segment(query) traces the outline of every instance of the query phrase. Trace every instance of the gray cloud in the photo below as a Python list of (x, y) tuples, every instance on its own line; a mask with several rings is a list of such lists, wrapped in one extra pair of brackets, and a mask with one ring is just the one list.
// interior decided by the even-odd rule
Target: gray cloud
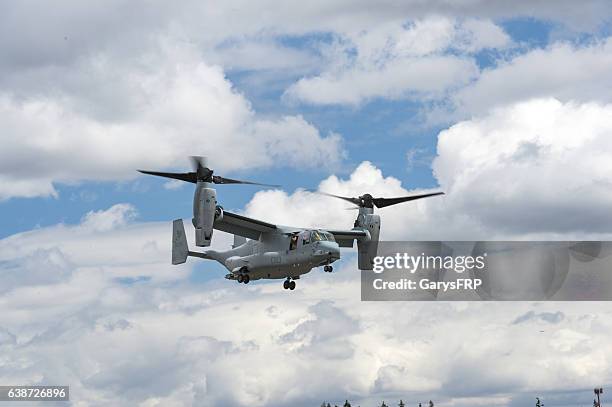
[(112, 331), (119, 329), (117, 330), (123, 330), (131, 328), (133, 326), (130, 322), (125, 319), (117, 319), (119, 320), (107, 322), (104, 326), (106, 330)]
[(6, 329), (7, 328), (0, 327), (0, 346), (7, 345), (15, 345), (16, 343), (16, 336)]

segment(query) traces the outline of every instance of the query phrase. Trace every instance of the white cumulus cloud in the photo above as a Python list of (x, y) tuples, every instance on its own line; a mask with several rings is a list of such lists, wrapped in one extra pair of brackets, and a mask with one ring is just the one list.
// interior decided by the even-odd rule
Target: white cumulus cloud
[[(546, 237), (575, 238), (605, 238), (611, 235), (612, 226), (608, 215), (612, 202), (612, 106), (598, 103), (564, 103), (555, 99), (536, 99), (494, 110), (490, 113), (457, 123), (439, 134), (437, 150), (432, 169), (440, 187), (429, 190), (413, 190), (393, 177), (386, 176), (370, 162), (361, 163), (346, 180), (331, 176), (319, 184), (319, 191), (346, 196), (357, 196), (367, 193), (380, 197), (392, 197), (441, 190), (445, 195), (381, 209), (383, 239), (431, 239), (436, 240)], [(299, 226), (350, 228), (355, 217), (354, 211), (345, 211), (349, 203), (298, 189), (292, 195), (282, 191), (261, 191), (256, 194), (246, 208), (248, 214), (282, 224), (295, 224), (299, 219)]]
[(612, 228), (607, 215), (612, 204), (612, 106), (608, 104), (561, 102), (555, 99), (536, 99), (503, 108), (495, 109), (492, 113), (453, 125), (439, 135), (437, 157), (434, 161), (434, 172), (441, 186), (448, 194), (449, 216), (460, 215), (473, 219), (475, 224), (500, 234), (550, 233), (584, 235), (594, 234), (609, 235)]
[(3, 126), (0, 139), (4, 147), (0, 152), (0, 200), (16, 196), (35, 196), (56, 195), (54, 182), (72, 183), (84, 180), (113, 180), (134, 177), (138, 167), (160, 168), (184, 163), (186, 156), (196, 153), (220, 157), (210, 164), (221, 170), (230, 170), (278, 165), (334, 165), (342, 156), (341, 137), (335, 133), (323, 137), (318, 130), (300, 116), (259, 118), (245, 97), (234, 89), (220, 67), (206, 64), (192, 46), (166, 41), (159, 52), (132, 57), (116, 64), (106, 59), (103, 53), (85, 60), (79, 73), (82, 85), (92, 87), (87, 93), (62, 92), (52, 97), (48, 95), (18, 99), (5, 92), (0, 94), (0, 122)]
[(329, 66), (316, 76), (303, 78), (291, 86), (285, 93), (286, 99), (316, 104), (356, 104), (376, 98), (440, 98), (448, 91), (461, 87), (477, 76), (479, 70), (470, 54), (485, 48), (502, 48), (510, 44), (510, 38), (501, 28), (490, 21), (470, 19), (463, 21), (439, 17), (430, 17), (410, 24), (399, 22), (389, 22), (370, 29), (344, 34), (328, 51), (331, 55)]
[[(103, 231), (80, 226), (58, 225), (0, 239), (0, 277), (14, 279), (0, 291), (0, 348), (3, 354), (0, 380), (28, 384), (69, 383), (72, 401), (86, 405), (158, 405), (311, 406), (326, 400), (336, 404), (347, 398), (357, 404), (370, 405), (385, 399), (413, 398), (465, 406), (495, 398), (510, 403), (512, 394), (525, 394), (545, 388), (552, 392), (589, 388), (594, 380), (612, 380), (605, 357), (610, 351), (610, 308), (601, 303), (594, 314), (592, 304), (466, 303), (368, 303), (359, 301), (359, 277), (352, 266), (338, 266), (333, 274), (314, 271), (303, 278), (295, 291), (282, 290), (278, 280), (246, 286), (222, 279), (223, 273), (214, 273), (211, 281), (204, 283), (187, 281), (184, 268), (169, 265), (170, 224), (128, 222)], [(124, 264), (128, 270), (146, 270), (151, 279), (124, 282), (116, 272)], [(372, 166), (364, 165), (357, 173), (367, 179), (353, 181), (355, 186), (368, 184), (379, 177)], [(89, 216), (116, 218), (126, 208), (119, 206)], [(327, 180), (342, 193), (349, 191), (346, 181)], [(230, 241), (215, 234), (215, 246), (229, 247)], [(386, 179), (386, 190), (399, 188), (397, 180)], [(541, 368), (524, 369), (525, 364)]]
[(493, 106), (502, 106), (538, 97), (553, 97), (562, 101), (593, 102), (611, 102), (612, 77), (609, 73), (612, 69), (612, 38), (606, 39), (583, 45), (575, 45), (563, 42), (554, 43), (543, 49), (535, 49), (505, 61), (501, 60), (496, 67), (483, 70), (477, 81), (458, 91), (452, 98), (459, 115), (479, 114), (484, 113)]

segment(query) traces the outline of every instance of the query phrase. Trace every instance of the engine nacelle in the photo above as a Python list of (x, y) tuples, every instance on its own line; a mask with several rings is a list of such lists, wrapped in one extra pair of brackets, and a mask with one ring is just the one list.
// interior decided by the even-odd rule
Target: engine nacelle
[(193, 209), (193, 217), (192, 221), (195, 228), (195, 237), (196, 245), (201, 247), (210, 246), (213, 233), (213, 227), (216, 214), (216, 207), (217, 202), (215, 189), (206, 187), (204, 183), (198, 183), (194, 196)]
[(374, 257), (376, 257), (378, 245), (380, 229), (380, 216), (373, 214), (367, 214), (360, 214), (354, 226), (363, 228), (369, 231), (370, 236), (370, 240), (358, 240), (357, 247), (358, 245), (358, 266), (360, 270), (372, 270)]

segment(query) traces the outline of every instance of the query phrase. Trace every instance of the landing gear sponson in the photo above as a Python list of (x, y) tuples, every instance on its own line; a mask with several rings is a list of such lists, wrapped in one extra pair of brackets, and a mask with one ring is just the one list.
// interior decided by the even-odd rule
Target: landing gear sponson
[(225, 278), (231, 280), (235, 280), (239, 283), (241, 283), (248, 284), (250, 281), (250, 277), (248, 273), (248, 269), (246, 267), (242, 267), (236, 274), (236, 272), (232, 273), (226, 275)]

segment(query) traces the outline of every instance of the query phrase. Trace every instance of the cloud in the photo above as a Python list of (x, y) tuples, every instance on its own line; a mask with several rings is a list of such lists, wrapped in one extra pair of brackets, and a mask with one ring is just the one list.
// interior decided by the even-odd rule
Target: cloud
[(397, 22), (391, 22), (366, 30), (347, 34), (339, 39), (328, 51), (331, 56), (330, 66), (318, 75), (300, 79), (286, 91), (285, 98), (315, 104), (349, 104), (356, 105), (375, 98), (417, 98), (422, 99), (441, 98), (447, 92), (464, 86), (477, 76), (478, 70), (475, 60), (469, 55), (484, 48), (503, 48), (511, 42), (508, 36), (499, 26), (485, 20), (455, 21), (451, 19), (437, 17), (417, 21), (407, 25)]
[[(303, 227), (323, 227), (339, 229), (350, 229), (356, 216), (356, 212), (344, 210), (353, 206), (350, 203), (304, 190), (298, 190), (290, 195), (280, 190), (258, 191), (246, 206), (245, 211), (247, 215), (284, 225), (293, 225)], [(367, 192), (375, 196), (401, 196), (407, 193), (398, 179), (391, 177), (384, 177), (381, 171), (369, 162), (362, 162), (353, 172), (347, 180), (341, 179), (334, 175), (327, 178), (319, 184), (318, 191), (336, 194), (343, 196), (357, 196)], [(385, 234), (391, 228), (384, 228)], [(299, 225), (294, 224), (299, 220)]]
[(562, 235), (586, 236), (590, 233), (608, 235), (611, 225), (605, 221), (612, 199), (610, 190), (612, 169), (609, 164), (612, 154), (608, 140), (612, 131), (612, 106), (607, 104), (562, 102), (555, 99), (535, 99), (496, 110), (489, 114), (455, 124), (439, 134), (437, 155), (433, 165), (435, 175), (442, 189), (447, 192), (450, 213), (470, 217), (475, 224), (500, 234), (556, 233)]
[(357, 105), (366, 100), (377, 98), (397, 99), (410, 97), (414, 99), (429, 99), (439, 97), (449, 88), (458, 87), (466, 83), (476, 75), (477, 69), (473, 62), (462, 58), (442, 56), (431, 56), (411, 60), (407, 59), (386, 64), (379, 70), (361, 69), (331, 74), (325, 73), (317, 77), (301, 79), (287, 90), (285, 97), (291, 100), (299, 100), (314, 104), (340, 104)]
[[(301, 78), (288, 88), (283, 96), (287, 100), (321, 105), (334, 104), (359, 105), (374, 99), (405, 99), (435, 102), (423, 108), (427, 124), (445, 124), (487, 112), (491, 107), (508, 105), (533, 98), (553, 97), (565, 102), (570, 101), (584, 102), (595, 101), (606, 103), (610, 101), (608, 89), (612, 39), (595, 36), (588, 41), (574, 42), (561, 41), (551, 42), (543, 48), (527, 49), (525, 44), (515, 44), (499, 25), (485, 19), (456, 19), (444, 17), (430, 17), (408, 23), (390, 22), (359, 31), (342, 34), (322, 51), (328, 64), (319, 73)], [(496, 49), (491, 65), (481, 70), (474, 54), (484, 49)], [(564, 68), (550, 70), (554, 66)]]
[[(441, 132), (438, 138), (437, 154), (433, 162), (434, 175), (440, 188), (409, 190), (398, 179), (384, 176), (380, 170), (368, 162), (362, 162), (346, 180), (331, 176), (320, 183), (317, 190), (346, 196), (357, 196), (366, 193), (382, 197), (390, 197), (442, 190), (447, 195), (381, 209), (382, 240), (525, 239), (607, 239), (612, 228), (607, 215), (612, 204), (612, 152), (608, 140), (612, 132), (612, 106), (598, 103), (563, 103), (555, 99), (536, 99), (496, 109), (490, 113), (460, 122)], [(351, 204), (298, 189), (292, 195), (281, 191), (263, 191), (256, 193), (246, 207), (247, 214), (282, 224), (295, 224), (298, 218), (301, 226), (337, 228), (350, 228), (355, 217), (355, 212), (343, 210)]]
[[(406, 26), (392, 23), (351, 35), (332, 44), (327, 52), (333, 56), (320, 74), (300, 79), (287, 89), (284, 96), (288, 100), (322, 105), (331, 104), (359, 105), (376, 98), (418, 100), (425, 103), (421, 111), (425, 125), (445, 125), (489, 112), (492, 108), (507, 106), (536, 98), (552, 97), (563, 102), (587, 103), (592, 102), (607, 103), (611, 102), (609, 89), (612, 85), (608, 73), (612, 68), (612, 38), (593, 39), (588, 42), (573, 43), (561, 41), (551, 43), (544, 48), (525, 50), (524, 45), (514, 44), (500, 27), (487, 20), (472, 20), (458, 21), (441, 18), (429, 18)], [(485, 48), (494, 48), (501, 51), (491, 65), (481, 70), (477, 65), (474, 53)], [(554, 66), (564, 68), (550, 70)]]
[[(0, 246), (0, 260), (5, 266), (4, 272), (10, 272), (12, 284), (6, 286), (13, 287), (22, 285), (35, 286), (37, 282), (46, 283), (52, 281), (63, 282), (89, 274), (100, 275), (105, 278), (130, 279), (144, 278), (163, 281), (173, 281), (187, 278), (189, 267), (183, 266), (171, 270), (166, 266), (169, 258), (171, 225), (164, 223), (154, 223), (138, 224), (133, 223), (137, 213), (136, 209), (130, 204), (115, 204), (106, 210), (92, 211), (84, 215), (79, 225), (68, 225), (60, 224), (14, 235), (2, 240)], [(230, 242), (226, 234), (219, 233), (219, 244)], [(192, 230), (189, 222), (185, 222), (188, 233)]]
[[(358, 275), (354, 274), (355, 258), (344, 259), (332, 274), (314, 272), (304, 277), (294, 292), (282, 290), (277, 281), (242, 285), (227, 281), (206, 262), (170, 267), (170, 223), (137, 221), (135, 206), (119, 204), (83, 215), (80, 225), (59, 224), (0, 239), (0, 346), (2, 353), (0, 383), (70, 383), (73, 400), (89, 405), (161, 405), (312, 406), (326, 399), (340, 404), (346, 397), (364, 406), (390, 398), (432, 399), (453, 405), (508, 404), (508, 393), (577, 391), (564, 400), (576, 404), (591, 396), (592, 382), (610, 382), (610, 311), (608, 304), (568, 303), (427, 303), (360, 303)], [(85, 179), (108, 180), (129, 178), (137, 166), (181, 166), (195, 146), (214, 147), (224, 158), (214, 168), (228, 170), (289, 164), (323, 163), (342, 154), (339, 135), (322, 135), (301, 116), (262, 117), (225, 77), (225, 69), (209, 61), (224, 63), (237, 56), (236, 69), (292, 71), (299, 69), (284, 57), (303, 58), (273, 40), (315, 33), (359, 41), (363, 66), (374, 66), (382, 57), (385, 75), (403, 74), (406, 61), (419, 58), (421, 72), (448, 61), (454, 70), (434, 73), (470, 84), (472, 60), (443, 54), (449, 46), (466, 56), (484, 47), (501, 47), (507, 37), (487, 19), (527, 15), (591, 29), (611, 15), (608, 1), (577, 2), (568, 0), (555, 4), (521, 2), (387, 2), (373, 9), (370, 2), (275, 4), (245, 2), (219, 5), (122, 2), (81, 6), (71, 1), (57, 3), (48, 13), (34, 13), (32, 2), (4, 3), (0, 14), (1, 89), (0, 197), (57, 195), (53, 182), (75, 183)], [(433, 238), (506, 237), (560, 236), (607, 237), (610, 197), (609, 104), (587, 102), (570, 91), (567, 98), (530, 100), (481, 112), (441, 133), (434, 173), (448, 196), (382, 209), (384, 238)], [(282, 223), (350, 228), (355, 216), (347, 203), (298, 190), (289, 195), (281, 191), (259, 191), (245, 209), (247, 214)], [(391, 197), (416, 192), (366, 161), (346, 179), (331, 176), (318, 185), (321, 190), (350, 196), (365, 192)], [(416, 43), (409, 28), (389, 21), (419, 21), (423, 16), (443, 15), (450, 21), (473, 14), (483, 19), (464, 21), (459, 35), (440, 18), (427, 43)], [(361, 65), (354, 76), (365, 85), (349, 99), (380, 97)], [(530, 313), (557, 321), (542, 334), (531, 322), (512, 324)], [(447, 87), (409, 82), (423, 95), (443, 93)], [(352, 63), (351, 51), (331, 62), (334, 73)], [(188, 277), (199, 272), (211, 273), (213, 280), (199, 284)], [(231, 237), (216, 232), (214, 245), (229, 248)], [(382, 90), (394, 98), (406, 91), (394, 92), (391, 79)], [(245, 39), (254, 33), (265, 37), (260, 41)], [(186, 221), (190, 241), (194, 233)]]
[[(351, 204), (341, 200), (302, 190), (298, 190), (291, 194), (276, 189), (276, 191), (258, 191), (245, 208), (246, 215), (283, 225), (293, 225), (303, 227), (316, 227), (334, 229), (351, 229), (357, 215), (355, 211), (345, 209), (352, 208)], [(445, 201), (459, 198), (448, 195), (385, 208), (377, 212), (381, 217), (381, 240), (443, 240), (450, 239), (454, 236), (465, 236), (468, 231), (473, 233), (479, 230), (465, 230), (475, 224), (473, 220), (464, 218), (461, 212), (451, 212), (452, 204)], [(354, 197), (369, 193), (376, 197), (397, 197), (428, 192), (431, 189), (410, 189), (403, 187), (400, 180), (391, 176), (384, 176), (382, 171), (366, 160), (356, 167), (347, 180), (332, 175), (320, 183), (317, 190), (343, 196)], [(436, 187), (435, 191), (442, 190)]]
[(129, 204), (117, 204), (106, 210), (94, 211), (89, 212), (82, 218), (81, 227), (94, 231), (100, 231), (100, 232), (112, 230), (126, 225), (131, 220), (137, 216), (136, 208)]
[[(553, 7), (547, 2), (535, 3), (527, 0), (515, 1), (510, 4), (483, 0), (450, 2), (443, 0), (424, 2), (419, 0), (403, 1), (385, 1), (372, 10), (370, 2), (341, 0), (333, 3), (319, 1), (306, 4), (299, 2), (286, 3), (281, 7), (276, 2), (268, 1), (256, 5), (244, 0), (215, 6), (195, 1), (186, 1), (172, 7), (162, 1), (134, 1), (116, 0), (109, 4), (96, 3), (86, 7), (69, 0), (57, 1), (52, 13), (52, 18), (35, 13), (36, 2), (3, 3), (0, 13), (0, 51), (5, 57), (0, 63), (12, 70), (28, 70), (39, 65), (61, 68), (96, 49), (107, 49), (121, 50), (120, 55), (127, 56), (154, 43), (156, 34), (169, 33), (178, 39), (200, 43), (203, 49), (211, 50), (217, 45), (250, 37), (283, 37), (325, 32), (356, 32), (392, 21), (418, 20), (432, 16), (451, 18), (504, 19), (526, 17), (562, 23), (576, 30), (595, 31), (612, 16), (607, 0), (593, 0), (577, 3), (571, 0), (557, 1)], [(11, 35), (24, 27), (38, 27), (16, 36)], [(263, 60), (257, 55), (252, 55), (251, 60)], [(46, 39), (42, 47), (41, 38)]]
[(584, 45), (575, 45), (563, 42), (550, 44), (546, 49), (535, 49), (505, 61), (500, 61), (496, 67), (485, 69), (474, 83), (460, 90), (452, 98), (459, 115), (479, 114), (485, 112), (494, 106), (502, 106), (534, 98), (553, 97), (564, 102), (596, 102), (607, 103), (611, 101), (609, 90), (612, 86), (612, 80), (608, 73), (612, 68), (612, 37)]
[[(602, 356), (610, 352), (608, 310), (603, 303), (594, 315), (592, 304), (466, 303), (366, 303), (359, 301), (359, 277), (351, 263), (340, 263), (333, 274), (314, 271), (300, 280), (297, 291), (282, 290), (278, 281), (241, 285), (222, 279), (222, 273), (204, 284), (186, 280), (184, 268), (169, 266), (169, 223), (138, 223), (129, 215), (133, 208), (124, 204), (84, 216), (81, 225), (58, 225), (0, 239), (0, 274), (4, 277), (17, 267), (19, 279), (0, 293), (0, 346), (5, 354), (0, 379), (31, 383), (70, 383), (72, 399), (91, 405), (208, 405), (305, 406), (347, 398), (358, 403), (394, 398), (430, 399), (461, 405), (540, 390), (590, 389), (593, 380), (612, 380), (612, 372)], [(563, 315), (542, 334), (529, 323), (513, 324), (532, 311), (534, 316)], [(128, 270), (147, 270), (152, 278), (129, 285), (116, 278), (121, 264)], [(363, 165), (352, 182), (357, 185), (377, 179), (372, 166)], [(84, 225), (93, 218), (123, 219), (104, 230)], [(39, 266), (28, 266), (28, 256), (43, 249), (46, 258)], [(350, 186), (340, 180), (325, 180), (343, 194)], [(218, 233), (214, 245), (229, 247), (231, 240)], [(399, 188), (399, 180), (384, 179), (385, 189)], [(37, 267), (49, 277), (35, 274)], [(299, 385), (308, 377), (308, 388)], [(470, 377), (476, 385), (465, 386)], [(526, 365), (540, 367), (525, 370)]]
[(38, 248), (33, 250), (25, 256), (0, 260), (3, 271), (2, 273), (3, 283), (0, 291), (4, 292), (20, 285), (29, 285), (57, 283), (64, 281), (72, 275), (74, 267), (70, 260), (61, 250), (56, 247), (49, 248)]
[(433, 158), (433, 157), (429, 155), (427, 149), (414, 147), (410, 147), (406, 152), (405, 157), (407, 162), (406, 166), (408, 170), (412, 170), (414, 167), (421, 166), (428, 166)]
[(291, 331), (279, 337), (280, 344), (290, 344), (301, 353), (308, 353), (317, 358), (323, 357), (328, 359), (345, 360), (353, 357), (354, 349), (348, 338), (352, 335), (359, 332), (359, 323), (340, 309), (331, 301), (322, 301), (310, 307), (309, 311), (313, 314), (314, 318), (301, 322)]
[[(60, 97), (41, 97), (19, 101), (5, 93), (0, 96), (0, 120), (3, 124), (2, 142), (5, 147), (0, 154), (0, 170), (3, 182), (0, 188), (0, 200), (16, 196), (35, 196), (56, 195), (53, 182), (75, 183), (84, 180), (110, 180), (130, 178), (136, 175), (135, 169), (144, 167), (159, 168), (183, 163), (186, 156), (198, 151), (216, 157), (232, 157), (210, 163), (216, 168), (229, 171), (238, 169), (279, 165), (333, 165), (342, 156), (341, 137), (335, 134), (324, 137), (310, 124), (300, 116), (286, 116), (275, 118), (258, 118), (247, 100), (233, 88), (220, 67), (207, 65), (192, 47), (166, 42), (158, 54), (145, 55), (146, 64), (142, 66), (141, 56), (115, 64), (102, 54), (87, 60), (79, 73), (85, 83), (94, 87), (86, 93), (60, 93)], [(118, 101), (117, 105), (110, 104), (105, 98), (110, 95)]]
[(183, 181), (177, 180), (171, 180), (169, 181), (164, 183), (163, 186), (165, 189), (172, 190), (179, 189), (186, 185)]
[(233, 38), (222, 42), (210, 50), (206, 50), (206, 57), (212, 62), (222, 66), (229, 71), (272, 71), (278, 74), (290, 72), (297, 74), (309, 72), (317, 67), (320, 62), (319, 57), (313, 50), (296, 48), (285, 45), (273, 36)]
[[(226, 70), (266, 71), (263, 75), (283, 84), (305, 74), (286, 91), (286, 98), (318, 104), (357, 104), (376, 98), (415, 98), (441, 101), (460, 90), (453, 100), (460, 112), (472, 112), (491, 105), (490, 94), (505, 93), (497, 100), (516, 101), (514, 90), (505, 88), (519, 78), (534, 96), (553, 94), (563, 100), (570, 98), (608, 100), (598, 87), (587, 85), (583, 72), (595, 71), (606, 82), (608, 42), (583, 48), (559, 45), (543, 51), (550, 58), (533, 51), (494, 70), (483, 72), (480, 81), (474, 53), (486, 48), (504, 49), (512, 40), (492, 19), (520, 16), (553, 19), (590, 31), (610, 16), (605, 2), (591, 1), (588, 7), (567, 2), (563, 7), (536, 6), (522, 1), (510, 7), (485, 3), (386, 3), (373, 12), (369, 4), (329, 5), (273, 7), (262, 17), (253, 20), (254, 6), (246, 2), (217, 8), (213, 14), (208, 7), (189, 2), (173, 9), (162, 3), (114, 2), (110, 7), (76, 7), (69, 1), (57, 3), (52, 24), (31, 11), (31, 2), (1, 5), (0, 38), (0, 50), (5, 57), (0, 64), (0, 121), (2, 125), (0, 161), (0, 198), (58, 196), (54, 184), (130, 179), (136, 167), (183, 167), (183, 157), (196, 152), (221, 157), (214, 167), (227, 171), (285, 165), (333, 165), (343, 158), (342, 138), (337, 133), (322, 134), (300, 115), (259, 115), (243, 94), (239, 93), (225, 76)], [(540, 66), (568, 65), (567, 74), (542, 75)], [(8, 34), (24, 26), (37, 26), (37, 30), (15, 37)], [(314, 70), (323, 63), (322, 71), (312, 77)], [(527, 78), (544, 78), (533, 85)], [(303, 11), (297, 19), (295, 7)]]

